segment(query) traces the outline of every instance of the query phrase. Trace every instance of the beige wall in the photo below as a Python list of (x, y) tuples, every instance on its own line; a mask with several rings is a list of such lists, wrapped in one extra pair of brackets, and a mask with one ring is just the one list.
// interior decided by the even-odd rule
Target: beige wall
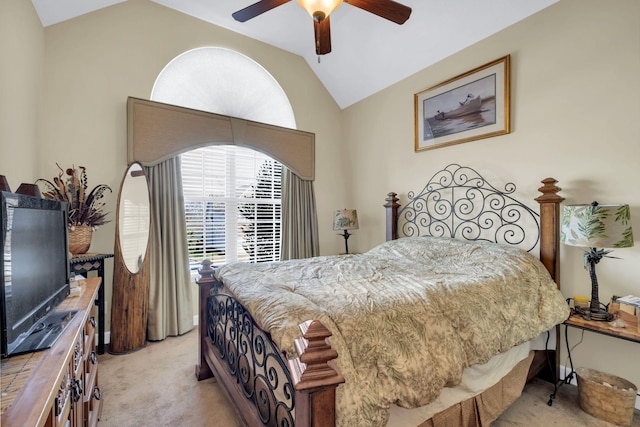
[[(567, 203), (625, 202), (630, 204), (637, 242), (634, 248), (616, 250), (613, 255), (623, 259), (605, 259), (597, 266), (601, 300), (606, 300), (613, 294), (640, 294), (640, 242), (640, 193), (637, 189), (640, 178), (640, 86), (637, 81), (640, 71), (640, 3), (635, 0), (617, 0), (614, 7), (597, 0), (562, 0), (557, 4), (478, 43), (345, 110), (344, 115), (345, 140), (353, 185), (349, 197), (360, 216), (360, 228), (350, 240), (350, 247), (362, 252), (384, 240), (384, 209), (380, 208), (388, 191), (396, 191), (405, 202), (407, 191), (421, 189), (435, 171), (453, 162), (471, 166), (499, 185), (510, 179), (518, 185), (520, 194), (527, 200), (534, 199), (541, 178), (556, 177)], [(512, 100), (512, 134), (418, 153), (414, 152), (413, 94), (506, 54), (511, 54)], [(640, 386), (640, 345), (585, 332), (584, 342), (571, 353), (577, 366), (586, 366), (620, 375)], [(582, 265), (581, 248), (561, 247), (561, 283), (565, 296), (590, 295), (590, 280)], [(577, 344), (580, 334), (571, 331), (570, 341)], [(561, 363), (568, 364), (565, 351)]]
[[(55, 162), (88, 166), (90, 184), (108, 183), (116, 193), (126, 166), (125, 143), (125, 102), (127, 96), (148, 98), (155, 78), (167, 62), (184, 51), (201, 46), (221, 46), (237, 50), (263, 65), (281, 83), (293, 106), (299, 128), (316, 133), (317, 175), (316, 185), (322, 254), (338, 253), (343, 243), (331, 230), (331, 211), (338, 207), (355, 207), (359, 210), (360, 226), (348, 242), (353, 250), (364, 251), (384, 240), (384, 210), (381, 206), (388, 191), (395, 191), (405, 198), (408, 190), (419, 190), (434, 171), (452, 162), (473, 166), (499, 185), (510, 179), (518, 184), (521, 197), (533, 200), (541, 179), (550, 176), (557, 178), (568, 203), (621, 202), (630, 203), (636, 235), (640, 235), (640, 194), (635, 188), (640, 179), (640, 87), (636, 80), (640, 72), (640, 4), (635, 0), (617, 0), (615, 8), (598, 0), (565, 0), (341, 112), (301, 58), (292, 55), (143, 0), (132, 0), (73, 20), (42, 29), (29, 1), (4, 0), (0, 7), (0, 48), (4, 59), (15, 62), (15, 69), (0, 68), (0, 89), (9, 96), (0, 97), (0, 173), (7, 175), (11, 184), (54, 175)], [(509, 53), (512, 58), (512, 134), (419, 153), (413, 153), (413, 93)], [(586, 333), (582, 344), (573, 351), (575, 364), (603, 370), (623, 376), (640, 386), (640, 347), (636, 344)], [(613, 253), (623, 259), (606, 259), (598, 265), (602, 300), (613, 294), (640, 293), (640, 245)], [(581, 249), (562, 247), (562, 288), (566, 296), (589, 293), (589, 280), (582, 266)], [(113, 222), (97, 231), (92, 251), (113, 251)], [(108, 200), (115, 219), (115, 194)], [(580, 334), (572, 332), (569, 339), (577, 343)], [(108, 263), (107, 284), (111, 273)]]
[(22, 0), (3, 0), (0, 4), (0, 51), (2, 55), (0, 63), (0, 175), (6, 175), (11, 189), (15, 191), (22, 182), (33, 182), (38, 165), (39, 122), (41, 117), (41, 108), (42, 74), (45, 42), (43, 29), (31, 2)]

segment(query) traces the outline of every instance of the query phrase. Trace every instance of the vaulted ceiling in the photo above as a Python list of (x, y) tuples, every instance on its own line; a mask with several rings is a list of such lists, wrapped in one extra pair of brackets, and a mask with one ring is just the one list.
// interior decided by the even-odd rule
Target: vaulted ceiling
[[(244, 23), (234, 21), (232, 13), (256, 2), (258, 0), (148, 0), (285, 50), (303, 57), (341, 108), (345, 108), (443, 59), (448, 56), (521, 20), (558, 1), (550, 0), (396, 0), (412, 9), (412, 14), (406, 24), (398, 25), (345, 3), (331, 14), (331, 30), (332, 52), (318, 57), (315, 52), (313, 22), (308, 13), (292, 0)], [(128, 0), (32, 0), (43, 26), (51, 25)]]

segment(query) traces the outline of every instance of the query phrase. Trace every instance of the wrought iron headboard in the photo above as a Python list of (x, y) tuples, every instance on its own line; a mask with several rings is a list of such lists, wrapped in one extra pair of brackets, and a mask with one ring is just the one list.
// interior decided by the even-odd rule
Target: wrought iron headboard
[(426, 235), (440, 237), (449, 237), (467, 240), (481, 240), (518, 246), (528, 251), (534, 250), (540, 239), (540, 217), (538, 213), (511, 196), (516, 190), (515, 184), (507, 183), (502, 191), (492, 185), (474, 169), (456, 164), (451, 164), (434, 174), (422, 191), (418, 195), (413, 192), (408, 193), (409, 202), (397, 212), (397, 226), (403, 236), (419, 236)]

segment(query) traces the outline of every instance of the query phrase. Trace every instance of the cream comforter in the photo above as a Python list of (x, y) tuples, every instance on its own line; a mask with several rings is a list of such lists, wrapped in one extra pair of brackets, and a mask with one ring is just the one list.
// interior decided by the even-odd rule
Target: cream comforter
[(387, 242), (361, 255), (321, 257), (275, 263), (252, 264), (238, 263), (225, 266), (217, 270), (217, 277), (224, 283), (226, 290), (248, 309), (259, 326), (270, 333), (274, 342), (288, 354), (295, 354), (293, 340), (299, 335), (298, 324), (309, 319), (319, 319), (334, 335), (329, 339), (339, 355), (336, 364), (347, 381), (338, 388), (337, 422), (338, 426), (383, 426), (388, 418), (388, 408), (393, 403), (405, 407), (421, 406), (435, 400), (443, 387), (458, 384), (465, 367), (487, 361), (493, 356), (537, 336), (568, 318), (569, 310), (564, 298), (539, 260), (527, 252), (493, 243), (465, 242), (445, 238), (415, 237)]

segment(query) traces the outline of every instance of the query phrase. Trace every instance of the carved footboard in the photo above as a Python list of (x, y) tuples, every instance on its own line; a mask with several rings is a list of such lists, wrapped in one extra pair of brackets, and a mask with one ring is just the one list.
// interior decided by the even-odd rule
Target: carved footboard
[(329, 362), (338, 356), (328, 343), (327, 339), (331, 334), (319, 321), (309, 321), (300, 325), (301, 336), (296, 342), (298, 357), (288, 360), (273, 343), (268, 335), (257, 326), (248, 311), (230, 295), (218, 293), (222, 285), (215, 280), (209, 262), (205, 261), (200, 272), (200, 324), (199, 363), (196, 367), (196, 377), (200, 380), (214, 376), (232, 404), (243, 423), (250, 426), (307, 426), (322, 427), (335, 426), (335, 388), (345, 380)]

